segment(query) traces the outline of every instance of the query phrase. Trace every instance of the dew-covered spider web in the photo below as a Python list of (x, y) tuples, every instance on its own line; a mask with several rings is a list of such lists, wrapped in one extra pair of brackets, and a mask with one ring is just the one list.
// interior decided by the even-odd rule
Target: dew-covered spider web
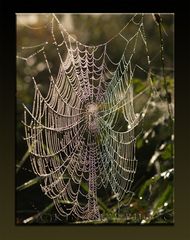
[[(148, 51), (148, 46), (144, 26), (144, 14), (131, 14), (126, 24), (120, 32), (104, 43), (96, 45), (83, 44), (67, 32), (56, 14), (52, 14), (49, 24), (49, 36), (46, 42), (35, 46), (23, 47), (27, 54), (18, 57), (26, 62), (30, 67), (32, 59), (38, 57), (45, 65), (44, 69), (47, 92), (42, 87), (41, 75), (36, 69), (32, 77), (34, 85), (34, 95), (32, 108), (24, 106), (24, 115), (25, 137), (30, 153), (31, 163), (34, 173), (42, 178), (41, 188), (45, 195), (52, 199), (59, 214), (63, 216), (72, 215), (81, 220), (97, 220), (101, 218), (98, 201), (99, 192), (103, 192), (110, 189), (119, 202), (128, 194), (132, 196), (131, 188), (133, 183), (137, 166), (137, 160), (135, 156), (135, 146), (137, 138), (142, 133), (142, 124), (151, 100), (154, 95), (150, 66), (151, 62)], [(134, 93), (134, 81), (137, 77), (146, 82), (146, 87)], [(114, 57), (114, 41), (121, 41), (120, 58), (116, 61)], [(50, 48), (57, 60), (54, 66), (51, 61)]]

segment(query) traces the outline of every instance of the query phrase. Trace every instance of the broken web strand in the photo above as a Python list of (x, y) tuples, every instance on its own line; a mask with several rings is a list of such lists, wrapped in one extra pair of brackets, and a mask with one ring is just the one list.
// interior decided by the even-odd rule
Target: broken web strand
[[(44, 47), (39, 50), (24, 60), (26, 60), (42, 52), (51, 78), (51, 88), (46, 98), (43, 98), (36, 86), (36, 100), (34, 99), (32, 115), (27, 109), (26, 111), (33, 119), (29, 125), (26, 122), (26, 116), (24, 121), (27, 134), (28, 145), (35, 145), (34, 149), (31, 153), (31, 159), (34, 170), (38, 175), (46, 177), (42, 188), (49, 197), (53, 199), (56, 206), (61, 215), (69, 215), (73, 213), (78, 217), (82, 219), (93, 220), (100, 217), (97, 205), (97, 179), (101, 176), (101, 184), (106, 187), (109, 182), (115, 195), (116, 195), (119, 202), (130, 189), (136, 169), (137, 161), (135, 158), (135, 143), (136, 137), (133, 132), (135, 125), (139, 123), (135, 117), (132, 103), (134, 99), (132, 92), (132, 71), (130, 66), (131, 58), (128, 63), (129, 76), (128, 90), (126, 90), (126, 103), (123, 98), (119, 103), (115, 103), (109, 111), (108, 115), (122, 109), (122, 110), (127, 121), (130, 121), (131, 130), (124, 132), (116, 132), (98, 116), (99, 127), (96, 121), (88, 119), (94, 118), (93, 114), (86, 110), (84, 123), (85, 129), (81, 134), (79, 125), (84, 125), (80, 121), (79, 117), (82, 104), (87, 100), (92, 101), (98, 101), (102, 96), (106, 98), (106, 94), (110, 94), (107, 89), (101, 92), (101, 83), (106, 75), (102, 73), (105, 68), (111, 74), (110, 81), (107, 87), (115, 89), (120, 78), (114, 74), (118, 71), (116, 69), (113, 73), (104, 62), (106, 55), (109, 60), (110, 64), (115, 65), (118, 70), (124, 61), (123, 57), (118, 63), (114, 63), (108, 55), (106, 51), (106, 46), (111, 40), (103, 44), (95, 46), (90, 46), (84, 45), (72, 39), (76, 44), (76, 49), (72, 48), (70, 37), (68, 43), (63, 33), (63, 42), (58, 44), (53, 33), (53, 18), (52, 21), (52, 34), (56, 48), (60, 61), (60, 69), (57, 79), (53, 78)], [(74, 192), (72, 180), (80, 188), (81, 181), (76, 180), (79, 176), (90, 185), (87, 196), (78, 191)], [(83, 135), (87, 135), (86, 143), (83, 142), (80, 149), (87, 152), (83, 154), (82, 169), (77, 163), (81, 156), (77, 152)], [(94, 54), (101, 46), (104, 46), (102, 62), (99, 68), (96, 64), (96, 60)], [(64, 62), (58, 49), (65, 43), (67, 50), (67, 56)], [(86, 197), (87, 203), (85, 207), (80, 205), (78, 198), (80, 194)], [(73, 206), (64, 209), (61, 205), (62, 202), (69, 202)], [(93, 139), (94, 134), (101, 137), (102, 143), (97, 144), (97, 140)], [(87, 81), (90, 74), (89, 65), (93, 67), (91, 78), (91, 83)], [(116, 35), (124, 38), (126, 43), (131, 42), (123, 36), (122, 31)], [(141, 33), (142, 23), (134, 23), (139, 25), (138, 34)], [(65, 173), (70, 180), (67, 182), (62, 179)], [(93, 83), (98, 80), (99, 81), (98, 88)], [(82, 45), (85, 50), (80, 50), (78, 45)], [(95, 97), (94, 90), (97, 88), (98, 94)], [(106, 122), (114, 123), (114, 118)], [(80, 102), (79, 107), (76, 103), (77, 98)], [(101, 171), (106, 173), (103, 178)], [(64, 82), (69, 83), (65, 88)], [(82, 91), (86, 93), (82, 98)], [(99, 152), (100, 157), (97, 157), (97, 152)], [(42, 132), (46, 135), (44, 139)], [(95, 80), (95, 73), (98, 77)], [(41, 123), (44, 117), (44, 124)], [(82, 174), (87, 173), (88, 177)], [(63, 132), (67, 132), (64, 137)], [(130, 135), (130, 140), (126, 140)], [(90, 47), (91, 52), (87, 51)], [(98, 161), (98, 167), (95, 165)], [(82, 58), (80, 54), (84, 54)], [(79, 68), (79, 72), (75, 69)], [(113, 104), (110, 100), (109, 104)], [(59, 136), (57, 135), (61, 135), (61, 141)], [(58, 158), (54, 157), (58, 154)], [(81, 174), (77, 174), (78, 170)], [(45, 145), (48, 150), (45, 150)], [(119, 139), (125, 139), (125, 141)]]

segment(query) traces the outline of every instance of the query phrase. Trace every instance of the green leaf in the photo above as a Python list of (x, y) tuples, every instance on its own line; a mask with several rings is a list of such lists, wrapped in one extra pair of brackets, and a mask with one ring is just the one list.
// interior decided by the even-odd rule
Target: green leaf
[(29, 156), (30, 154), (29, 150), (26, 151), (26, 152), (19, 163), (20, 164), (17, 164), (16, 168), (17, 166), (16, 173), (18, 173), (22, 166)]
[(170, 185), (168, 185), (165, 190), (157, 200), (156, 198), (156, 202), (155, 200), (153, 208), (154, 216), (157, 213), (160, 207), (163, 207), (165, 202), (169, 201), (169, 199), (171, 196), (173, 192), (173, 187)]
[(160, 179), (161, 175), (155, 175), (155, 176), (147, 180), (142, 186), (139, 192), (138, 196), (141, 197), (145, 194), (144, 193), (149, 186), (156, 183), (156, 182)]
[(19, 191), (29, 188), (34, 185), (40, 182), (41, 178), (42, 177), (37, 177), (33, 179), (32, 179), (27, 182), (26, 182), (23, 184), (17, 187), (16, 190)]
[(171, 144), (168, 144), (165, 148), (163, 152), (161, 153), (161, 157), (165, 160), (172, 158), (171, 157)]

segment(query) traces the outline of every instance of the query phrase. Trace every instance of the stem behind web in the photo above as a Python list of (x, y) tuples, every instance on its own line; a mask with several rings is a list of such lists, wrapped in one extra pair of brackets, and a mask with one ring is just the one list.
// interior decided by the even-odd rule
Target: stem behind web
[[(158, 23), (159, 30), (160, 42), (160, 52), (162, 67), (162, 74), (164, 82), (163, 86), (165, 90), (167, 106), (169, 117), (169, 122), (171, 137), (171, 142), (173, 142), (172, 136), (173, 134), (174, 126), (173, 121), (172, 114), (170, 106), (171, 100), (171, 94), (168, 90), (167, 82), (166, 78), (165, 69), (164, 49), (164, 43), (162, 31), (163, 27), (162, 26), (162, 18), (157, 14), (155, 14), (155, 18), (157, 23)], [(174, 158), (174, 151), (173, 144), (171, 144), (171, 156), (173, 160)]]

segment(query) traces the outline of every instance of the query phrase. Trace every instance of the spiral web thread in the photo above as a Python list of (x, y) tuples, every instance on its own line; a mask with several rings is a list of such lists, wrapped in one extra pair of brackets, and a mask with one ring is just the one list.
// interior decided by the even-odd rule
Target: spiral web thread
[[(26, 58), (19, 57), (27, 61), (34, 56), (41, 54), (45, 61), (50, 80), (48, 94), (44, 97), (41, 92), (35, 78), (32, 77), (35, 90), (32, 110), (24, 106), (24, 113), (25, 139), (30, 150), (31, 163), (34, 173), (44, 178), (40, 188), (48, 197), (52, 199), (58, 212), (63, 216), (73, 215), (82, 220), (96, 220), (101, 218), (97, 201), (97, 193), (99, 189), (110, 187), (117, 200), (121, 201), (127, 194), (131, 194), (131, 188), (138, 163), (135, 157), (135, 144), (137, 137), (141, 132), (143, 119), (145, 115), (152, 96), (151, 92), (152, 88), (151, 82), (146, 88), (135, 96), (133, 94), (133, 77), (137, 68), (145, 72), (143, 68), (133, 62), (138, 41), (142, 42), (146, 52), (147, 66), (150, 65), (146, 39), (144, 32), (143, 14), (141, 14), (139, 22), (135, 21), (136, 13), (131, 18), (124, 28), (115, 36), (107, 42), (96, 46), (89, 46), (76, 41), (63, 27), (56, 16), (52, 14), (51, 27), (52, 47), (54, 47), (60, 63), (58, 74), (54, 78), (47, 56), (46, 47), (51, 44), (46, 42), (34, 53)], [(126, 42), (120, 61), (115, 63), (108, 54), (107, 47), (114, 38), (121, 38)], [(143, 93), (148, 96), (145, 106), (139, 112), (135, 114), (134, 101)], [(129, 40), (124, 36), (123, 31), (127, 31), (130, 24), (134, 25), (137, 29)], [(62, 37), (61, 43), (57, 42), (55, 31), (55, 24), (59, 26), (58, 30)], [(129, 56), (128, 49), (129, 44), (134, 45)], [(122, 116), (122, 126), (117, 124)], [(97, 57), (97, 52), (101, 54)]]

